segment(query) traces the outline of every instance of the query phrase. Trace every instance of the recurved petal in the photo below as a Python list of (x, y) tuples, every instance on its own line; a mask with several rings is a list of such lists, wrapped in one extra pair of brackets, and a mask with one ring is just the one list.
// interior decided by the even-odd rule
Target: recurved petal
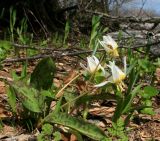
[(95, 62), (93, 55), (92, 57), (87, 57), (87, 66), (88, 64), (87, 68), (89, 69), (90, 73), (94, 73), (92, 72), (96, 71), (96, 68), (98, 71), (99, 67), (99, 62), (98, 58)]
[(95, 64), (99, 65), (100, 62), (99, 61), (97, 57), (96, 56), (92, 56), (95, 62)]
[(101, 87), (107, 84), (108, 83), (110, 83), (110, 81), (105, 81), (96, 85), (93, 86), (95, 87)]
[(83, 69), (88, 71), (88, 67), (87, 69), (81, 62), (80, 65)]
[(113, 40), (111, 36), (109, 35), (105, 36), (103, 36), (103, 40), (109, 42), (107, 41), (112, 41)]
[(111, 52), (112, 50), (112, 49), (108, 47), (108, 43), (107, 43), (103, 41), (99, 41), (102, 46), (105, 50), (107, 52)]
[(103, 36), (103, 41), (108, 45), (109, 45), (114, 49), (118, 48), (118, 44), (116, 42), (112, 37), (108, 35), (109, 36)]
[(104, 41), (100, 41), (99, 39), (99, 43), (104, 47), (106, 46)]
[(123, 59), (124, 67), (124, 72), (126, 75), (127, 71), (127, 66), (126, 59), (126, 55)]

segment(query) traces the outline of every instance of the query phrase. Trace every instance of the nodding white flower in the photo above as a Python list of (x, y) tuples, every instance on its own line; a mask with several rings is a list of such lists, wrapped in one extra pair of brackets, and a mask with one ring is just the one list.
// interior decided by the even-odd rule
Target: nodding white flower
[(80, 65), (81, 67), (86, 70), (90, 73), (92, 74), (101, 69), (104, 74), (105, 74), (105, 70), (104, 69), (101, 65), (97, 57), (95, 56), (91, 56), (87, 57), (87, 67), (85, 67), (81, 62)]
[(118, 57), (119, 56), (118, 52), (117, 48), (118, 50), (118, 45), (115, 41), (111, 36), (107, 35), (108, 36), (103, 36), (103, 40), (101, 41), (99, 40), (100, 43), (104, 48), (107, 53), (114, 57)]
[(126, 77), (126, 57), (124, 57), (124, 71), (122, 71), (117, 65), (116, 67), (114, 60), (112, 63), (110, 60), (109, 65), (107, 65), (111, 70), (111, 74), (112, 74), (110, 78), (108, 78), (108, 81), (105, 81), (99, 84), (95, 85), (95, 87), (100, 87), (106, 85), (108, 83), (113, 83), (117, 85), (117, 88), (121, 90), (121, 91), (125, 90), (122, 88), (126, 85), (123, 83), (123, 81)]

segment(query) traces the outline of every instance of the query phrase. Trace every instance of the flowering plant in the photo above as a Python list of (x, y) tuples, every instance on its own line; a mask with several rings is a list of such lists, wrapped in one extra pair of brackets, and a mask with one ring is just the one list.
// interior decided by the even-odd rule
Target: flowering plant
[(111, 36), (107, 35), (108, 36), (103, 36), (103, 40), (101, 42), (99, 39), (99, 42), (108, 54), (113, 57), (118, 57), (119, 56), (118, 52), (117, 48), (118, 50), (118, 45), (115, 41)]

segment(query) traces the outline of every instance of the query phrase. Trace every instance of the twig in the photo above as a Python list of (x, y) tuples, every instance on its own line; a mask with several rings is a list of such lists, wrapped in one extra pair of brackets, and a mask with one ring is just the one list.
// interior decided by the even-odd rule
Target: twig
[(58, 98), (62, 96), (63, 95), (62, 91), (63, 92), (65, 88), (75, 80), (81, 75), (84, 74), (82, 72), (77, 75), (72, 79), (65, 85), (64, 84), (64, 88), (63, 86), (62, 89), (56, 94), (56, 98)]
[(89, 2), (88, 3), (85, 7), (86, 10), (91, 4), (93, 0), (89, 0), (91, 1)]
[(82, 50), (82, 49), (74, 47), (70, 48), (61, 48), (64, 46), (59, 46), (58, 48), (53, 46), (49, 47), (45, 47), (47, 46), (43, 47), (35, 46), (34, 47), (30, 45), (25, 45), (14, 43), (12, 43), (12, 45), (18, 48), (25, 49), (41, 50), (57, 51), (66, 51), (75, 49), (76, 50)]
[(38, 54), (40, 55), (31, 56), (33, 57), (19, 58), (9, 58), (2, 61), (2, 63), (6, 63), (19, 62), (29, 61), (43, 58), (51, 57), (51, 55), (46, 55)]

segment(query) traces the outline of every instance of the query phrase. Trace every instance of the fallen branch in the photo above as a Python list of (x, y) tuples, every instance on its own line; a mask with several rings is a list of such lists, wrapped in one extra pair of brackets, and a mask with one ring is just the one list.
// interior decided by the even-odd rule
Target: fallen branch
[[(45, 50), (49, 50), (50, 49), (51, 53), (47, 54), (39, 54), (31, 57), (19, 58), (9, 58), (2, 61), (2, 63), (20, 62), (29, 61), (30, 61), (43, 58), (51, 57), (57, 59), (55, 58), (59, 58), (65, 56), (77, 56), (83, 54), (90, 54), (94, 51), (92, 50), (82, 50), (74, 51), (75, 47), (74, 49), (70, 48), (66, 49), (59, 49), (48, 48)], [(130, 48), (134, 50), (135, 50), (139, 52), (137, 49), (139, 48), (146, 47), (154, 45), (156, 45), (160, 44), (160, 41), (156, 41), (158, 42), (148, 43), (150, 44), (138, 45)], [(26, 46), (22, 45), (22, 46), (17, 44), (18, 47), (27, 48), (29, 47), (31, 49), (43, 49), (45, 48), (32, 47)], [(101, 49), (97, 50), (97, 52), (103, 52), (104, 50), (105, 49)], [(124, 48), (128, 49), (128, 47), (126, 46), (120, 46), (120, 48)], [(143, 53), (145, 52), (141, 52), (139, 53)]]
[(106, 18), (107, 19), (109, 19), (111, 21), (117, 21), (123, 23), (129, 23), (127, 22), (132, 23), (160, 23), (160, 17), (145, 18), (140, 18), (133, 16), (119, 17), (121, 16), (112, 16), (105, 13), (95, 11), (89, 10), (85, 10), (83, 11), (89, 13), (99, 15)]
[[(21, 62), (34, 60), (44, 58), (51, 57), (57, 59), (55, 58), (59, 58), (65, 56), (77, 56), (83, 54), (90, 54), (94, 51), (90, 50), (87, 50), (89, 51), (84, 51), (70, 52), (62, 52), (64, 53), (60, 52), (56, 51), (57, 52), (53, 52), (49, 54), (39, 54), (31, 57), (19, 58), (9, 58), (2, 61), (2, 63), (6, 63), (17, 62)], [(105, 50), (103, 49), (101, 49), (96, 52), (101, 52)]]

